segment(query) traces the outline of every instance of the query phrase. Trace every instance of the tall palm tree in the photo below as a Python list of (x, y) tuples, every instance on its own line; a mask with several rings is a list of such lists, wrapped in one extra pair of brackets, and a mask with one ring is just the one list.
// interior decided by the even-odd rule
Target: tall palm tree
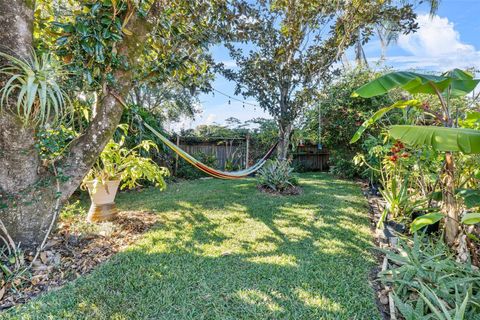
[[(396, 42), (399, 36), (399, 31), (394, 29), (391, 21), (385, 20), (375, 26), (376, 33), (379, 38), (381, 46), (381, 54), (380, 59), (381, 61), (385, 60), (386, 56), (386, 52), (389, 45)], [(356, 43), (354, 47), (355, 49), (355, 61), (358, 66), (366, 66), (368, 69), (368, 63), (365, 54), (363, 46), (363, 40), (359, 31)], [(434, 16), (438, 11), (441, 0), (425, 0), (429, 4), (430, 12), (430, 16)], [(421, 0), (417, 3), (424, 3)], [(406, 0), (399, 0), (404, 2)]]

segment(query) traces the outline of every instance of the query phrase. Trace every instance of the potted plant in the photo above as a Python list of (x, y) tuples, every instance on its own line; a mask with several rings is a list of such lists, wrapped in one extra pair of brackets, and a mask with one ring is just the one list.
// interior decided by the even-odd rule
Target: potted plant
[(164, 179), (165, 176), (169, 175), (168, 169), (159, 166), (149, 158), (142, 157), (139, 153), (141, 149), (148, 151), (152, 148), (158, 148), (151, 140), (145, 140), (133, 148), (129, 149), (124, 147), (125, 139), (123, 135), (118, 143), (112, 139), (107, 144), (96, 163), (83, 180), (82, 186), (88, 190), (92, 203), (88, 213), (87, 220), (90, 222), (99, 222), (113, 219), (118, 212), (114, 202), (119, 185), (121, 189), (129, 189), (140, 186), (139, 180), (147, 180), (154, 183), (158, 187), (163, 190), (166, 186)]

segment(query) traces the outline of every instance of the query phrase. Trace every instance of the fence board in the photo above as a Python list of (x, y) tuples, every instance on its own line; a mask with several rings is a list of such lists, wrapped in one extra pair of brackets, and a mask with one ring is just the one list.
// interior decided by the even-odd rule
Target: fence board
[[(193, 156), (197, 156), (201, 153), (207, 155), (216, 157), (216, 168), (221, 169), (225, 169), (228, 159), (233, 160), (233, 165), (240, 168), (245, 168), (246, 152), (246, 147), (245, 143), (236, 141), (229, 141), (226, 146), (226, 143), (210, 142), (195, 143), (193, 144), (180, 142), (180, 147), (185, 151)], [(299, 169), (305, 171), (324, 171), (328, 170), (329, 153), (327, 149), (318, 150), (317, 145), (305, 145), (303, 146), (299, 146), (295, 151), (291, 153), (293, 165)], [(256, 154), (257, 152), (251, 148), (251, 153)], [(257, 160), (255, 158), (253, 162)]]

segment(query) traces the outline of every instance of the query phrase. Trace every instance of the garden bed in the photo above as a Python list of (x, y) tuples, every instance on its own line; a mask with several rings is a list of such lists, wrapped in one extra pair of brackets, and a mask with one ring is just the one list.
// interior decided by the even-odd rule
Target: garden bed
[[(376, 227), (379, 220), (386, 205), (385, 200), (380, 196), (372, 194), (366, 184), (362, 184), (362, 189), (370, 207), (372, 231), (374, 235), (374, 241), (376, 246), (381, 249), (400, 254), (402, 256), (407, 256), (406, 248), (399, 245), (399, 238), (410, 237), (406, 234), (398, 233), (392, 228), (386, 228), (381, 230)], [(379, 250), (376, 250), (377, 265), (372, 271), (370, 275), (372, 286), (376, 293), (376, 297), (377, 305), (384, 319), (403, 319), (395, 305), (393, 297), (393, 289), (390, 285), (380, 282), (380, 273), (398, 268), (403, 264), (398, 264), (398, 261), (392, 260)], [(467, 236), (463, 235), (456, 243), (453, 249), (455, 254), (453, 257), (456, 262), (462, 264), (468, 264), (469, 252), (473, 255), (471, 259), (475, 261), (480, 253), (478, 245), (469, 249), (467, 245), (471, 245), (474, 241), (468, 241)], [(469, 226), (468, 232), (475, 237), (480, 237), (480, 228), (477, 226)], [(474, 264), (471, 268), (479, 270)]]
[(42, 293), (59, 287), (87, 273), (136, 240), (157, 222), (157, 216), (146, 211), (130, 211), (119, 213), (117, 218), (112, 221), (95, 225), (85, 223), (85, 216), (78, 216), (60, 222), (58, 228), (50, 237), (44, 249), (33, 263), (34, 252), (27, 252), (24, 257), (25, 264), (33, 266), (11, 282), (7, 282), (0, 290), (0, 311), (26, 302)]

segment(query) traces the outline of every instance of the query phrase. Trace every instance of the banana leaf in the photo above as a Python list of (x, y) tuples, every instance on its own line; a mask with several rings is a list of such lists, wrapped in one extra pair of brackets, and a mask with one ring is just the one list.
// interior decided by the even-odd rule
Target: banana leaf
[(462, 128), (452, 128), (429, 126), (395, 125), (396, 126), (391, 126), (389, 132), (392, 137), (401, 141), (406, 144), (419, 147), (420, 146), (429, 146), (438, 151), (458, 151), (467, 154), (471, 154), (480, 153), (480, 131), (478, 130)]
[(458, 69), (455, 69), (440, 76), (401, 71), (389, 73), (378, 78), (366, 84), (352, 93), (352, 97), (360, 96), (366, 98), (382, 95), (396, 88), (401, 88), (412, 94), (422, 93), (427, 94), (436, 94), (437, 90), (441, 93), (445, 93), (450, 86), (450, 96), (463, 96), (471, 92), (476, 86), (480, 80), (474, 78), (468, 73)]
[(413, 233), (428, 225), (434, 224), (435, 223), (441, 220), (444, 216), (442, 213), (438, 212), (432, 212), (434, 213), (429, 213), (421, 216), (415, 219), (412, 223), (410, 227), (412, 233)]
[(409, 106), (415, 107), (419, 107), (421, 105), (420, 101), (416, 100), (407, 100), (405, 101), (399, 101), (388, 107), (383, 108), (379, 110), (371, 117), (363, 122), (352, 138), (350, 143), (354, 143), (359, 140), (359, 139), (363, 133), (368, 127), (376, 122), (384, 116), (388, 112), (396, 108), (403, 109)]
[(468, 213), (464, 215), (462, 219), (462, 223), (470, 225), (480, 223), (480, 213), (476, 212), (474, 213)]

